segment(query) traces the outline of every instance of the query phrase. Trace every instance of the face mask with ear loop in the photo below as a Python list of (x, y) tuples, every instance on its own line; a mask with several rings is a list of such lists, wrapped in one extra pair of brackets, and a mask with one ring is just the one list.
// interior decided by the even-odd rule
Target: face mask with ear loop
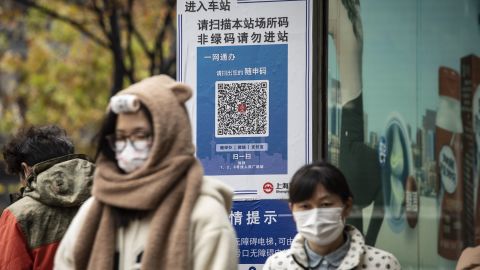
[(292, 212), (295, 220), (298, 233), (299, 233), (308, 240), (322, 246), (330, 244), (338, 238), (342, 233), (345, 226), (345, 219), (342, 217), (343, 207), (337, 207), (333, 208), (316, 208), (309, 210)]
[[(118, 167), (127, 173), (133, 172), (142, 166), (148, 158), (151, 149), (147, 140), (143, 141), (136, 141), (135, 144), (140, 146), (140, 151), (134, 147), (132, 142), (127, 140), (125, 148), (121, 151), (115, 153), (116, 158)], [(115, 114), (135, 112), (140, 109), (140, 101), (135, 95), (127, 94), (120, 95), (114, 96), (110, 99), (109, 107)]]
[[(148, 158), (150, 153), (151, 148), (147, 146), (143, 148), (142, 146), (142, 150), (138, 150), (133, 147), (132, 143), (128, 141), (124, 149), (120, 152), (116, 153), (116, 157), (118, 165), (121, 169), (127, 173), (132, 172), (143, 166), (145, 162)], [(143, 143), (148, 144), (148, 141), (145, 140), (144, 142), (136, 142), (136, 144)]]

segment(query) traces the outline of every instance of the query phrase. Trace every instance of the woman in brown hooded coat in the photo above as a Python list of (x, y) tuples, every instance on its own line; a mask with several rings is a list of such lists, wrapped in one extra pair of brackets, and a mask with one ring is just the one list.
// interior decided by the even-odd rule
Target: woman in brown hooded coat
[(194, 156), (190, 124), (185, 104), (192, 94), (190, 88), (164, 75), (160, 75), (143, 80), (118, 93), (110, 100), (109, 111), (101, 132), (92, 193), (93, 197), (81, 209), (69, 228), (58, 250), (55, 262), (55, 269), (237, 269), (237, 257), (235, 233), (228, 220), (228, 212), (231, 205), (232, 191), (221, 183), (203, 176), (202, 166)]

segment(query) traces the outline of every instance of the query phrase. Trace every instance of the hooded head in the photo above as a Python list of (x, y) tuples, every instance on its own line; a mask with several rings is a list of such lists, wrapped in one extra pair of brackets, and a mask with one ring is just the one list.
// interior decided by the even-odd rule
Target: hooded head
[[(118, 166), (118, 154), (113, 151), (106, 137), (116, 132), (118, 128), (119, 118), (126, 118), (139, 112), (145, 115), (148, 121), (151, 138), (150, 149), (147, 156), (142, 165), (143, 168), (161, 167), (163, 162), (175, 156), (182, 155), (193, 155), (194, 149), (192, 142), (191, 128), (185, 106), (185, 102), (191, 97), (192, 93), (191, 89), (186, 85), (175, 81), (171, 78), (165, 75), (159, 75), (141, 81), (121, 91), (112, 97), (108, 109), (108, 115), (103, 127), (101, 134), (100, 142), (97, 154), (97, 158), (105, 158)], [(127, 143), (126, 148), (132, 147), (130, 139)]]
[[(92, 194), (102, 202), (116, 207), (143, 210), (155, 208), (166, 194), (182, 182), (180, 180), (189, 169), (195, 161), (190, 122), (188, 116), (185, 105), (186, 100), (191, 97), (192, 91), (187, 85), (176, 82), (171, 78), (165, 75), (160, 75), (145, 79), (121, 91), (113, 97), (132, 96), (138, 99), (140, 105), (131, 106), (135, 108), (144, 106), (145, 115), (150, 115), (149, 132), (153, 135), (149, 140), (149, 150), (141, 165), (129, 172), (119, 166), (118, 154), (113, 151), (106, 137), (118, 131), (120, 115), (128, 112), (120, 112), (114, 103), (109, 105), (107, 119), (102, 129), (96, 162), (97, 166), (95, 173)], [(125, 102), (126, 109), (135, 103)], [(127, 144), (133, 145), (132, 141), (126, 140)], [(130, 134), (123, 136), (127, 138), (131, 136), (130, 130)]]

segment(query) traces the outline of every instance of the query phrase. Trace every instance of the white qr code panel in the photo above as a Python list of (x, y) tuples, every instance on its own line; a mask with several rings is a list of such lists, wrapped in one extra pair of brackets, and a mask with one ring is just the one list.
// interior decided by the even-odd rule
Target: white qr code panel
[(215, 137), (265, 137), (269, 136), (269, 84), (268, 80), (245, 80), (243, 81), (217, 81), (215, 85)]

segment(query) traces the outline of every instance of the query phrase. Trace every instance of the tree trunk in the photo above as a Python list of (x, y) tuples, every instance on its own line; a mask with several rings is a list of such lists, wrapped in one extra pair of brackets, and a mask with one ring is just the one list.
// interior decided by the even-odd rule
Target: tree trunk
[(125, 69), (123, 63), (123, 58), (121, 55), (121, 51), (119, 52), (114, 49), (112, 49), (112, 55), (114, 66), (112, 77), (113, 79), (111, 91), (111, 96), (115, 95), (117, 92), (123, 89), (123, 81), (125, 73)]
[(119, 91), (123, 89), (123, 81), (126, 74), (126, 71), (124, 63), (124, 59), (123, 50), (121, 46), (121, 39), (119, 26), (118, 21), (119, 17), (117, 11), (115, 7), (111, 8), (111, 13), (109, 17), (110, 24), (111, 30), (110, 36), (111, 42), (111, 47), (114, 66), (113, 75), (113, 82), (111, 92), (111, 96), (115, 95)]

